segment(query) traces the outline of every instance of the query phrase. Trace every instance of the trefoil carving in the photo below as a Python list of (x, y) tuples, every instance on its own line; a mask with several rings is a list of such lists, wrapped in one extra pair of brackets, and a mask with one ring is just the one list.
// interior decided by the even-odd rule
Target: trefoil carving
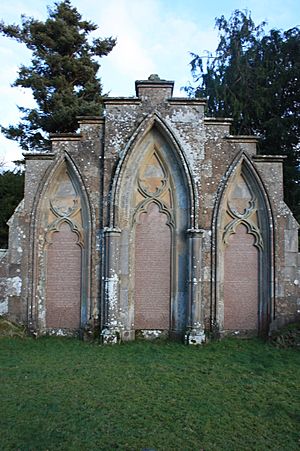
[(49, 201), (50, 206), (50, 210), (57, 218), (49, 224), (46, 230), (45, 238), (48, 245), (52, 243), (52, 236), (54, 232), (58, 232), (62, 223), (64, 222), (68, 223), (72, 231), (77, 234), (78, 238), (77, 244), (83, 247), (84, 243), (84, 240), (82, 231), (82, 227), (75, 221), (74, 217), (80, 212), (81, 208), (80, 204), (80, 200), (77, 196), (73, 201), (73, 206), (63, 205), (65, 204), (60, 205), (54, 198)]
[(249, 207), (245, 208), (243, 213), (238, 212), (235, 208), (231, 206), (229, 202), (227, 204), (227, 213), (231, 216), (232, 220), (225, 226), (223, 236), (223, 243), (228, 246), (228, 240), (231, 235), (236, 233), (236, 229), (240, 224), (244, 224), (246, 227), (248, 232), (254, 236), (255, 240), (254, 244), (258, 249), (263, 250), (264, 248), (262, 236), (259, 228), (251, 218), (257, 214), (256, 199), (249, 200)]
[(140, 200), (136, 206), (133, 217), (133, 222), (137, 222), (137, 215), (142, 212), (146, 213), (149, 204), (153, 202), (159, 207), (159, 211), (167, 215), (168, 219), (167, 225), (174, 226), (174, 219), (172, 209), (172, 198), (168, 171), (164, 166), (155, 148), (154, 148), (153, 152), (140, 169), (137, 181), (137, 190), (142, 200)]

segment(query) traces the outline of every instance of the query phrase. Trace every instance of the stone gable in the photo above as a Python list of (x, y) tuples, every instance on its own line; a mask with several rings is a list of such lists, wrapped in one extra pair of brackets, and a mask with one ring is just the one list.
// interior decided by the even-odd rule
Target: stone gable
[(298, 318), (300, 309), (299, 280), (298, 225), (283, 200), (282, 170), (283, 156), (257, 156), (256, 151), (257, 138), (250, 136), (231, 136), (230, 131), (231, 119), (205, 118), (205, 99), (172, 98), (174, 82), (162, 80), (157, 75), (136, 82), (136, 98), (105, 98), (105, 117), (79, 117), (79, 134), (53, 135), (51, 153), (27, 154), (24, 200), (11, 218), (9, 248), (0, 261), (1, 312), (25, 324), (36, 334), (67, 334), (85, 330), (98, 330), (105, 343), (133, 339), (137, 336), (151, 337), (166, 336), (185, 339), (188, 343), (202, 343), (207, 335), (216, 330), (222, 335), (228, 334), (265, 335), (272, 328)]

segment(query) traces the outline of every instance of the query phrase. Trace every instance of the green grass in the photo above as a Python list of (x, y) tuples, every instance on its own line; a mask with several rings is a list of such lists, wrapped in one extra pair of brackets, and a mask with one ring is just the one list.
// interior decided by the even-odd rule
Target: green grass
[(242, 340), (228, 339), (201, 347), (186, 346), (176, 343), (153, 343), (137, 342), (123, 345), (105, 346), (90, 344), (74, 339), (42, 338), (37, 340), (4, 338), (0, 340), (0, 359), (1, 365), (0, 450), (140, 450), (144, 448), (153, 448), (159, 451), (242, 450), (300, 450), (300, 401), (299, 397), (300, 371), (300, 352), (294, 349), (278, 349), (258, 340)]

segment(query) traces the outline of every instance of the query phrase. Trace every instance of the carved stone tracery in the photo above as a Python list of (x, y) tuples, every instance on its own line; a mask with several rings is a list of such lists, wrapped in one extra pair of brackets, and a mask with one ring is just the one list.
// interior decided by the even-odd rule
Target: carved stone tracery
[(246, 227), (248, 232), (254, 236), (255, 240), (254, 245), (259, 249), (263, 250), (263, 241), (261, 233), (259, 228), (251, 218), (257, 215), (256, 199), (252, 199), (249, 203), (250, 203), (249, 207), (245, 208), (244, 213), (239, 213), (235, 208), (231, 206), (229, 200), (227, 203), (227, 212), (232, 219), (224, 228), (223, 239), (224, 244), (228, 246), (228, 240), (231, 235), (236, 233), (236, 230), (240, 224), (244, 224)]
[(52, 243), (52, 236), (53, 232), (58, 232), (62, 223), (65, 222), (69, 224), (71, 231), (77, 234), (78, 238), (77, 244), (83, 248), (84, 242), (82, 227), (74, 218), (75, 216), (79, 214), (81, 210), (80, 201), (80, 197), (75, 197), (73, 200), (73, 206), (71, 206), (66, 203), (60, 202), (60, 198), (54, 198), (49, 201), (49, 206), (50, 210), (56, 217), (47, 227), (45, 236), (45, 240), (48, 245)]
[(144, 165), (142, 166), (137, 179), (137, 188), (136, 205), (133, 217), (134, 223), (139, 223), (139, 217), (142, 212), (146, 213), (147, 211), (148, 205), (154, 202), (159, 208), (159, 212), (166, 214), (168, 218), (167, 224), (170, 226), (174, 226), (174, 220), (172, 208), (172, 196), (168, 171), (164, 166), (155, 148), (150, 157), (146, 161)]

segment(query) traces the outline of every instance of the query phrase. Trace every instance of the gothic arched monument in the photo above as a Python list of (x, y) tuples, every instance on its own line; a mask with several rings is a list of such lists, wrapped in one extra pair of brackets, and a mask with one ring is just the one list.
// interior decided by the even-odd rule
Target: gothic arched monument
[(9, 248), (0, 262), (1, 290), (0, 311), (25, 324), (37, 334), (67, 334), (97, 327), (105, 343), (133, 339), (138, 336), (149, 338), (164, 336), (185, 338), (188, 343), (201, 343), (207, 333), (217, 330), (219, 334), (264, 335), (271, 329), (298, 318), (300, 307), (299, 280), (298, 225), (283, 199), (282, 170), (283, 156), (259, 156), (256, 152), (257, 139), (252, 136), (231, 136), (229, 119), (206, 118), (204, 114), (205, 100), (172, 97), (174, 83), (151, 76), (148, 80), (136, 82), (136, 98), (105, 98), (105, 117), (79, 117), (79, 134), (53, 135), (51, 153), (26, 154), (25, 192), (24, 199), (9, 222), (10, 229)]

